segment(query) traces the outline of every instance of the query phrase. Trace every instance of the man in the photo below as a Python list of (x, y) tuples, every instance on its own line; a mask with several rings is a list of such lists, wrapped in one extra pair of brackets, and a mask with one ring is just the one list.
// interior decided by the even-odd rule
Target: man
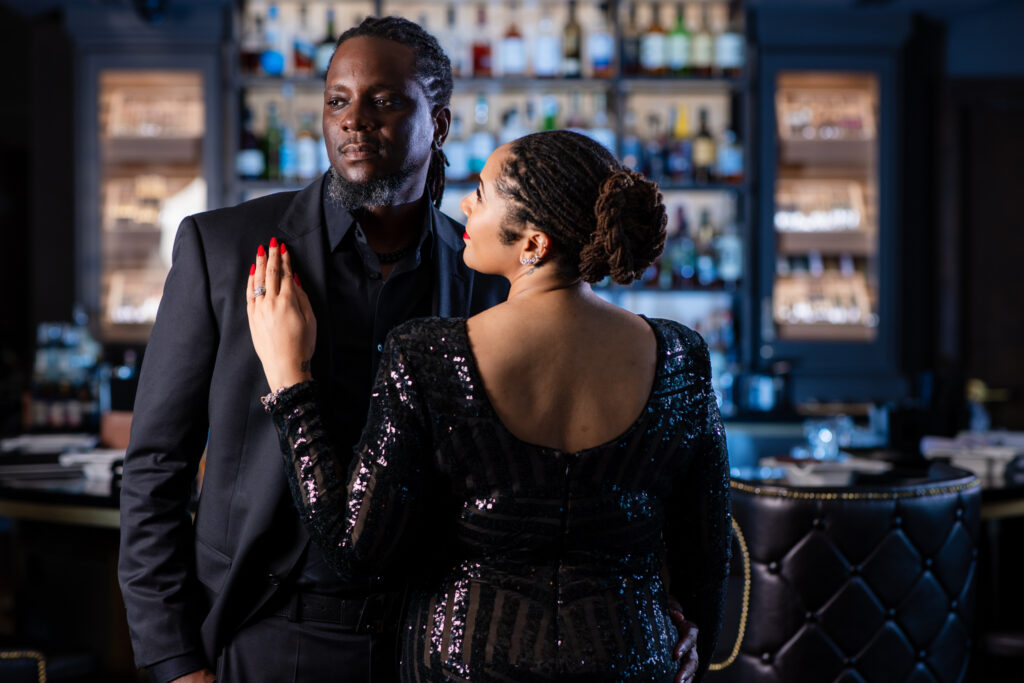
[[(372, 579), (344, 581), (328, 569), (297, 518), (287, 489), (277, 436), (258, 399), (269, 390), (250, 340), (243, 287), (258, 244), (288, 250), (319, 322), (312, 370), (331, 394), (324, 397), (342, 443), (355, 444), (365, 419), (373, 375), (387, 331), (402, 321), (425, 315), (468, 316), (504, 299), (508, 283), (471, 272), (461, 261), (462, 227), (436, 210), (444, 185), (442, 145), (448, 133), (452, 84), (450, 63), (434, 39), (410, 21), (372, 17), (340, 37), (325, 83), (323, 132), (333, 169), (308, 187), (185, 218), (175, 240), (174, 259), (142, 369), (122, 492), (122, 544), (119, 572), (137, 665), (147, 668), (155, 683), (221, 681), (225, 683), (387, 681), (397, 678), (393, 630), (401, 586), (375, 584)], [(194, 525), (186, 505), (205, 444), (207, 464)]]

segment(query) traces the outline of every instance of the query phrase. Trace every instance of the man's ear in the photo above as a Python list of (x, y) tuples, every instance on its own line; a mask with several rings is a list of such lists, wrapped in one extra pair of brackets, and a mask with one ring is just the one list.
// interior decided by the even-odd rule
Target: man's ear
[(449, 107), (445, 106), (438, 109), (434, 114), (434, 130), (433, 145), (435, 149), (439, 149), (444, 143), (450, 131), (451, 117), (451, 111)]

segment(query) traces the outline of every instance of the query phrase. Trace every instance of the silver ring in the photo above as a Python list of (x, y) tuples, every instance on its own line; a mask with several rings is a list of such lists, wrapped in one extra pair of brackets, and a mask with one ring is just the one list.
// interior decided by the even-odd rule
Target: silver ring
[(266, 290), (265, 286), (261, 285), (255, 285), (253, 293), (254, 297), (258, 297), (266, 294)]

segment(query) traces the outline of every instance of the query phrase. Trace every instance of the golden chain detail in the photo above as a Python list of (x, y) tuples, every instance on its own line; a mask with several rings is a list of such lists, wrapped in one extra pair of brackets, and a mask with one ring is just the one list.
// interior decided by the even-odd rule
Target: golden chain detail
[(743, 563), (744, 583), (739, 627), (734, 645), (728, 657), (723, 661), (709, 663), (708, 671), (720, 671), (731, 665), (738, 657), (748, 621), (750, 592), (751, 588), (751, 566), (748, 548), (744, 537), (737, 521), (733, 516), (732, 521), (732, 527), (740, 547)]
[(30, 650), (22, 651), (0, 651), (0, 659), (35, 659), (37, 662), (37, 669), (38, 683), (46, 683), (47, 679), (46, 673), (45, 658), (41, 652)]
[(731, 479), (731, 489), (755, 495), (802, 500), (821, 500), (825, 501), (840, 500), (891, 500), (935, 496), (951, 494), (980, 486), (980, 481), (975, 477), (971, 481), (955, 485), (904, 490), (857, 492), (831, 491), (794, 491), (778, 487), (753, 485), (735, 479)]

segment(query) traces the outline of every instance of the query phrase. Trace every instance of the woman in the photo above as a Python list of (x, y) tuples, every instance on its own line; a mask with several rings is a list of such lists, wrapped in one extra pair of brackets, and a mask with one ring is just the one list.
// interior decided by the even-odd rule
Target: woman
[(667, 613), (666, 588), (680, 599), (687, 618), (697, 623), (702, 676), (719, 631), (729, 546), (728, 467), (724, 435), (711, 385), (707, 347), (697, 334), (674, 322), (642, 318), (603, 301), (587, 285), (609, 275), (620, 284), (634, 281), (658, 257), (665, 240), (665, 211), (656, 185), (620, 165), (604, 148), (580, 134), (556, 131), (525, 136), (498, 149), (487, 161), (478, 188), (461, 202), (467, 217), (465, 263), (478, 271), (504, 275), (511, 283), (508, 301), (469, 319), (423, 319), (400, 326), (391, 332), (376, 381), (368, 421), (353, 462), (330, 445), (329, 426), (321, 422), (308, 366), (316, 331), (308, 301), (291, 276), (289, 256), (273, 253), (249, 278), (247, 294), (253, 339), (271, 387), (283, 387), (268, 398), (285, 453), (295, 501), (314, 538), (339, 571), (406, 572), (414, 577), (403, 637), (402, 674), (406, 681), (669, 681), (677, 668), (670, 652), (677, 636)]

